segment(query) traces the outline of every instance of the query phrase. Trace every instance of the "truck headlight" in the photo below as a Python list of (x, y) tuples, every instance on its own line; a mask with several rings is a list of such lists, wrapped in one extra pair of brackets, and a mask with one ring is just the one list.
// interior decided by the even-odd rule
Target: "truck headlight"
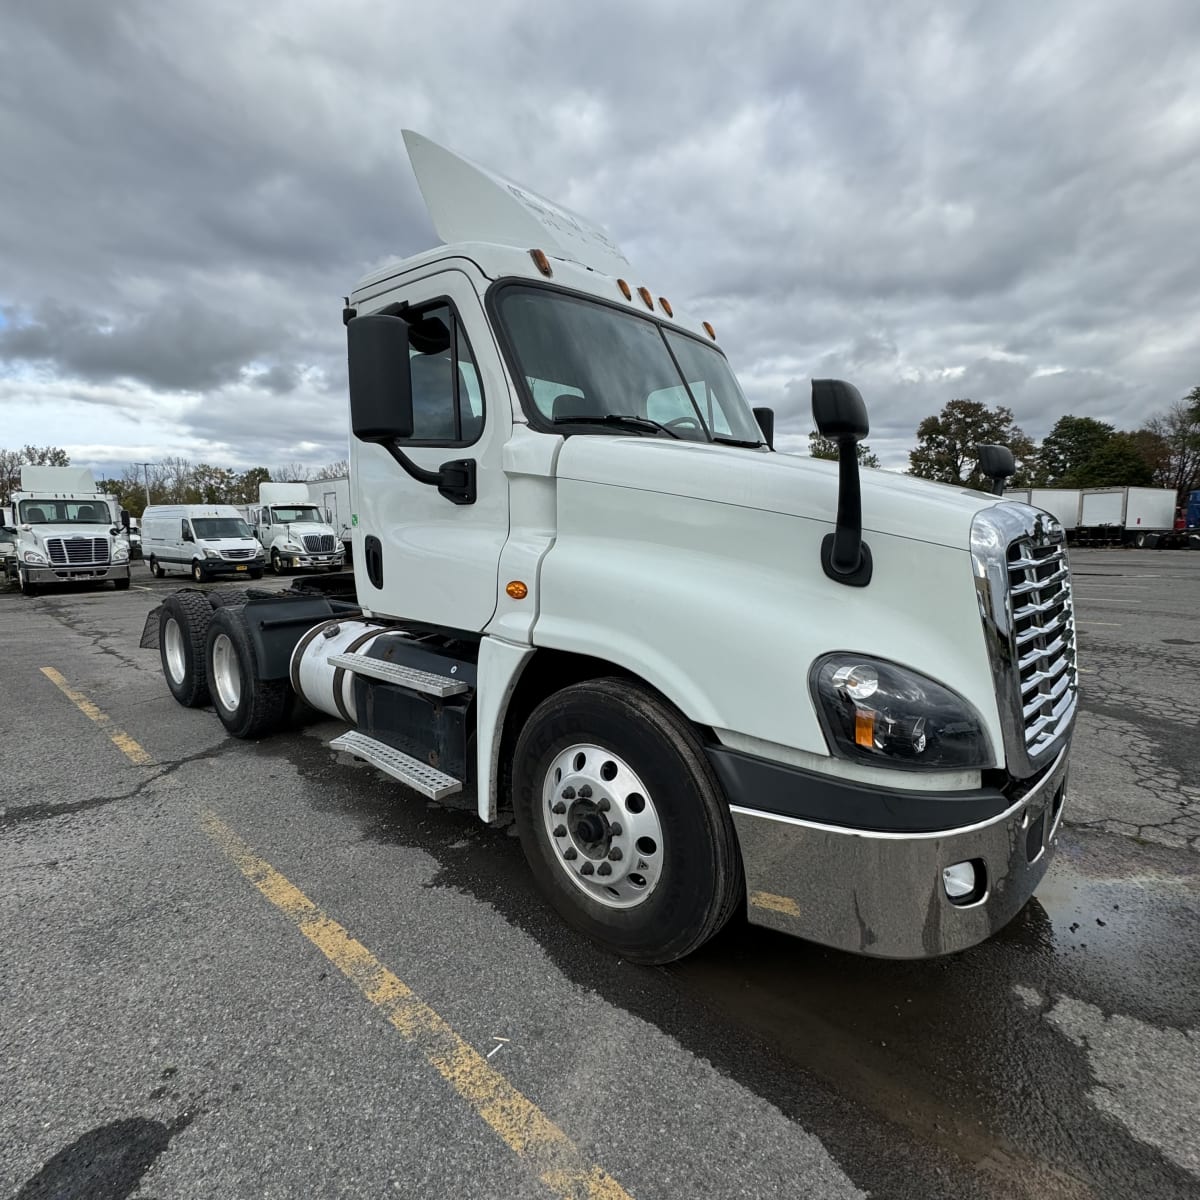
[(304, 547), (292, 542), (285, 542), (282, 548), (286, 551), (296, 553), (304, 553)]
[(218, 559), (221, 557), (220, 552), (206, 546), (203, 551), (204, 557), (210, 559)]
[(809, 677), (818, 713), (830, 752), (844, 758), (906, 770), (984, 768), (993, 764), (990, 746), (981, 718), (964, 698), (925, 676), (886, 661), (848, 653), (825, 655), (814, 664)]
[(119, 545), (113, 548), (112, 559), (114, 563), (126, 561), (129, 557), (129, 548), (123, 545)]
[(33, 550), (25, 550), (22, 555), (23, 559), (26, 563), (37, 565), (45, 565), (47, 560), (41, 553)]

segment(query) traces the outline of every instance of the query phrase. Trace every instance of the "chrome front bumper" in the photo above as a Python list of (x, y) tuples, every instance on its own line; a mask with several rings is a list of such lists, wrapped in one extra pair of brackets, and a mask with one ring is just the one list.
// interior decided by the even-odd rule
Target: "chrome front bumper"
[(37, 566), (25, 563), (19, 564), (32, 584), (79, 582), (98, 582), (130, 578), (131, 573), (128, 562), (90, 566), (73, 566), (68, 564), (44, 566)]
[[(959, 951), (981, 942), (1008, 923), (1028, 901), (1047, 870), (1056, 844), (1067, 778), (1067, 754), (1065, 750), (1031, 791), (1000, 815), (982, 823), (948, 831), (924, 833), (889, 833), (839, 828), (736, 806), (730, 807), (744, 860), (749, 921), (851, 952), (887, 958), (925, 958)], [(986, 876), (981, 896), (966, 904), (954, 904), (943, 885), (943, 868), (967, 861), (981, 862)]]

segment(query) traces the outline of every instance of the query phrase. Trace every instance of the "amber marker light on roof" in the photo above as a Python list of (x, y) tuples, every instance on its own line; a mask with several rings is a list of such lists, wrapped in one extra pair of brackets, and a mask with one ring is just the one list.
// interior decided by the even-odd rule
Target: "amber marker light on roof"
[(619, 288), (627, 301), (632, 299), (632, 292), (629, 284), (624, 279), (618, 279), (617, 281)]
[(505, 589), (508, 595), (515, 600), (523, 600), (528, 594), (528, 590), (527, 586), (524, 582), (517, 580), (508, 582)]
[(658, 303), (665, 314), (669, 317), (673, 317), (673, 310), (669, 301), (665, 298), (659, 297)]
[(711, 323), (706, 321), (702, 323), (704, 329), (710, 338), (715, 341), (716, 339), (715, 331)]
[(544, 276), (550, 277), (554, 274), (546, 254), (541, 249), (531, 249), (529, 252), (532, 259), (537, 268)]
[(648, 309), (653, 309), (653, 299), (651, 294), (647, 288), (643, 286), (638, 288), (638, 293)]

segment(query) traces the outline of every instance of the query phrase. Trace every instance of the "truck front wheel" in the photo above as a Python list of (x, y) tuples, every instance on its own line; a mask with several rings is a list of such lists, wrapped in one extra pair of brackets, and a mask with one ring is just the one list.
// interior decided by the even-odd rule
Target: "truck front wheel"
[(200, 707), (208, 703), (209, 695), (205, 667), (205, 639), (213, 611), (205, 596), (194, 592), (182, 592), (169, 595), (163, 603), (159, 620), (159, 638), (160, 658), (168, 687), (177, 701), (186, 707)]
[(519, 737), (514, 761), (513, 796), (516, 821), (525, 855), (543, 892), (566, 921), (613, 953), (633, 961), (656, 964), (677, 960), (697, 949), (723, 926), (743, 899), (744, 887), (740, 857), (726, 802), (697, 735), (685, 719), (641, 684), (604, 677), (568, 687), (545, 700), (531, 715)]
[(231, 735), (243, 739), (253, 739), (275, 732), (284, 724), (292, 709), (293, 695), (288, 680), (267, 680), (261, 679), (243, 608), (234, 606), (216, 608), (208, 629), (206, 653), (206, 664), (214, 707), (220, 720)]
[(27, 573), (21, 569), (18, 573), (20, 588), (22, 594), (29, 597), (36, 596), (39, 590), (37, 585), (31, 582)]

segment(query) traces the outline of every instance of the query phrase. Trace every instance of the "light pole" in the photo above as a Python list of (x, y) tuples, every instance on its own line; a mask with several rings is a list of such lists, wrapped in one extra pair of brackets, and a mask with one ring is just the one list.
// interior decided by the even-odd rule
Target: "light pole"
[(135, 463), (134, 466), (143, 466), (145, 485), (146, 508), (150, 506), (151, 502), (148, 477), (148, 467), (155, 464), (147, 462), (142, 463)]

